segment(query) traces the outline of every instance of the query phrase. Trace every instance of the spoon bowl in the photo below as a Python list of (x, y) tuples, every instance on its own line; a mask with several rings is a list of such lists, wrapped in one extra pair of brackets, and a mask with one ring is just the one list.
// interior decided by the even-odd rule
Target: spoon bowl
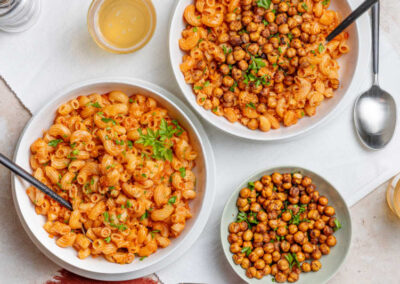
[(396, 105), (392, 96), (377, 85), (373, 85), (370, 89), (361, 95), (355, 102), (354, 115), (355, 126), (356, 126), (358, 136), (365, 146), (371, 149), (380, 149), (386, 146), (390, 141), (393, 135), (395, 129), (397, 117), (396, 110)]
[(372, 36), (373, 64), (372, 69), (374, 77), (373, 78), (373, 84), (370, 89), (357, 98), (354, 108), (354, 120), (357, 134), (363, 144), (370, 149), (378, 150), (383, 148), (389, 143), (393, 136), (395, 129), (397, 116), (396, 105), (392, 96), (388, 93), (380, 88), (378, 82), (379, 60), (379, 31), (380, 9), (380, 4), (378, 0), (372, 7)]

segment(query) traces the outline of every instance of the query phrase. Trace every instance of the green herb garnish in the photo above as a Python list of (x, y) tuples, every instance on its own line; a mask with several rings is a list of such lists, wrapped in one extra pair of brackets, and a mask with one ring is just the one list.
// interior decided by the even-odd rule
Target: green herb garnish
[(242, 253), (246, 253), (246, 256), (249, 256), (252, 251), (253, 250), (249, 247), (243, 247), (241, 251)]
[(168, 205), (169, 203), (170, 205), (175, 203), (176, 201), (177, 196), (176, 198), (176, 196), (172, 196), (168, 201)]
[(183, 179), (186, 175), (186, 169), (183, 167), (182, 166), (179, 170), (181, 176)]
[(261, 8), (269, 9), (269, 8), (271, 4), (271, 0), (259, 0), (256, 2), (258, 7), (263, 7)]
[(56, 140), (52, 140), (48, 142), (48, 145), (52, 147), (56, 147), (58, 144), (63, 142), (63, 140), (61, 139), (54, 139)]

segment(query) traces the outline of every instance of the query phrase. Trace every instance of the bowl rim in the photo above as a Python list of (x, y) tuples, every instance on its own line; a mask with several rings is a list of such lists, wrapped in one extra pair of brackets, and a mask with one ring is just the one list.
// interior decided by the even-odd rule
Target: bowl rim
[[(52, 108), (61, 99), (69, 96), (80, 89), (102, 84), (118, 84), (141, 88), (168, 102), (178, 112), (185, 118), (199, 141), (199, 146), (202, 150), (204, 154), (205, 178), (204, 196), (196, 218), (190, 231), (180, 240), (176, 244), (174, 248), (157, 260), (151, 262), (142, 268), (133, 270), (128, 267), (117, 272), (107, 272), (82, 269), (79, 264), (66, 261), (51, 250), (47, 248), (45, 243), (31, 230), (26, 218), (27, 214), (31, 214), (35, 211), (30, 212), (31, 208), (21, 208), (19, 198), (25, 198), (27, 194), (17, 193), (17, 187), (22, 186), (17, 184), (20, 180), (16, 175), (12, 174), (11, 179), (13, 202), (19, 218), (26, 232), (35, 245), (48, 257), (61, 266), (78, 274), (95, 279), (104, 280), (122, 280), (135, 278), (151, 274), (178, 259), (185, 251), (191, 247), (200, 235), (204, 228), (210, 216), (215, 197), (216, 168), (214, 154), (209, 140), (204, 128), (198, 119), (189, 108), (174, 95), (170, 92), (152, 83), (143, 80), (124, 77), (98, 77), (91, 79), (82, 81), (71, 84), (67, 87), (62, 89), (29, 120), (21, 133), (16, 145), (13, 157), (14, 163), (20, 155), (25, 155), (19, 147), (28, 129), (30, 129), (32, 123), (45, 112), (48, 108)], [(50, 115), (55, 115), (53, 111)]]
[(225, 248), (227, 241), (228, 240), (224, 239), (227, 229), (223, 223), (224, 216), (226, 216), (229, 214), (228, 210), (228, 206), (235, 197), (237, 197), (243, 185), (250, 181), (256, 180), (256, 177), (266, 172), (273, 171), (279, 172), (283, 169), (291, 168), (294, 170), (301, 170), (313, 174), (317, 176), (323, 180), (338, 194), (339, 198), (344, 205), (344, 214), (349, 215), (349, 222), (348, 226), (349, 234), (349, 239), (346, 245), (346, 250), (344, 255), (340, 263), (333, 271), (329, 277), (322, 282), (322, 284), (328, 282), (339, 270), (341, 266), (345, 263), (349, 253), (352, 241), (352, 222), (350, 210), (348, 205), (346, 201), (343, 197), (341, 193), (336, 188), (334, 184), (324, 177), (318, 173), (302, 166), (292, 165), (274, 165), (267, 168), (261, 168), (254, 172), (249, 177), (242, 181), (227, 200), (224, 206), (220, 221), (220, 234), (221, 248), (227, 261), (234, 272), (243, 280), (248, 283), (249, 279), (238, 273), (234, 266), (232, 264), (230, 260), (232, 258), (232, 254), (229, 250)]
[[(183, 16), (178, 13), (178, 9), (183, 5), (185, 5), (185, 1), (177, 1), (172, 10), (169, 24), (168, 37), (168, 51), (170, 64), (174, 75), (175, 80), (185, 98), (196, 112), (208, 123), (223, 132), (235, 137), (238, 137), (242, 139), (263, 142), (288, 141), (306, 134), (309, 134), (314, 129), (333, 119), (333, 117), (339, 113), (340, 108), (343, 108), (344, 102), (348, 96), (349, 91), (354, 91), (356, 84), (356, 78), (365, 68), (370, 61), (370, 55), (366, 61), (359, 55), (363, 54), (360, 42), (360, 34), (366, 34), (367, 40), (370, 39), (370, 33), (366, 32), (366, 27), (360, 25), (359, 21), (354, 22), (356, 34), (355, 36), (357, 44), (356, 53), (357, 58), (352, 78), (348, 87), (342, 98), (335, 104), (329, 112), (311, 125), (292, 133), (282, 135), (275, 137), (265, 137), (258, 135), (252, 133), (258, 133), (257, 129), (249, 133), (241, 132), (239, 127), (243, 125), (238, 125), (237, 131), (231, 132), (218, 122), (217, 116), (211, 118), (210, 120), (207, 114), (210, 112), (205, 110), (189, 97), (194, 95), (192, 89), (189, 95), (185, 90), (186, 82), (180, 78), (181, 71), (179, 70), (179, 66), (175, 66), (173, 63), (174, 53), (173, 55), (174, 46), (178, 44), (172, 40), (173, 25), (176, 20), (183, 17)], [(350, 8), (354, 8), (354, 3), (350, 0), (345, 0)], [(372, 47), (368, 46), (368, 56), (370, 53)]]

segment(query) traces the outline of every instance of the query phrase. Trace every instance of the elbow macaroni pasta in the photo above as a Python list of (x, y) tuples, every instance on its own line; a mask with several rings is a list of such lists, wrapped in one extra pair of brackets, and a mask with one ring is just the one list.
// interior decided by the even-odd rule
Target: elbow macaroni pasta
[(316, 109), (324, 100), (333, 96), (334, 92), (339, 86), (339, 66), (336, 60), (343, 54), (347, 53), (351, 50), (347, 44), (348, 34), (344, 32), (325, 45), (325, 37), (341, 22), (337, 12), (328, 9), (331, 0), (294, 0), (290, 1), (278, 0), (267, 1), (239, 0), (194, 0), (193, 4), (186, 7), (183, 17), (188, 26), (182, 31), (182, 37), (179, 41), (179, 47), (185, 52), (180, 68), (186, 82), (192, 85), (197, 103), (218, 116), (223, 116), (231, 122), (239, 122), (253, 130), (267, 131), (279, 128), (282, 124), (287, 127), (297, 123), (302, 117), (315, 115)]
[(114, 91), (104, 95), (94, 94), (87, 96), (81, 96), (60, 106), (54, 124), (38, 139), (32, 144), (30, 162), (34, 176), (70, 202), (74, 208), (72, 212), (63, 207), (32, 186), (26, 190), (28, 196), (35, 206), (36, 213), (46, 216), (47, 220), (43, 228), (52, 236), (56, 236), (56, 245), (64, 248), (73, 247), (80, 259), (101, 255), (108, 261), (120, 264), (131, 263), (137, 255), (142, 258), (170, 245), (171, 239), (177, 237), (184, 229), (186, 220), (191, 218), (189, 200), (196, 198), (194, 168), (197, 155), (190, 143), (187, 132), (153, 99), (137, 94), (130, 97), (119, 91)]

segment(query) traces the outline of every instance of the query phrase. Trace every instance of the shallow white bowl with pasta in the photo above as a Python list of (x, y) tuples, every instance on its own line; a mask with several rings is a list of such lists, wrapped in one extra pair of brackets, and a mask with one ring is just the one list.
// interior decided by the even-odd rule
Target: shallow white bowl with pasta
[(59, 95), (45, 106), (30, 120), (22, 134), (17, 145), (14, 157), (14, 161), (31, 173), (29, 162), (30, 146), (37, 138), (42, 137), (44, 130), (49, 128), (53, 122), (58, 107), (71, 99), (81, 95), (85, 95), (97, 92), (101, 94), (116, 90), (121, 90), (129, 95), (139, 93), (157, 100), (161, 106), (167, 109), (170, 116), (177, 120), (188, 131), (191, 142), (198, 154), (194, 171), (197, 178), (196, 189), (197, 197), (189, 203), (194, 216), (186, 222), (186, 227), (179, 237), (172, 239), (171, 245), (154, 253), (141, 261), (137, 257), (132, 263), (122, 265), (109, 262), (102, 257), (79, 259), (76, 252), (72, 247), (64, 248), (57, 246), (54, 238), (49, 238), (48, 234), (43, 228), (46, 217), (36, 214), (34, 206), (29, 199), (26, 193), (29, 184), (14, 175), (12, 179), (14, 203), (21, 222), (28, 235), (39, 249), (48, 257), (59, 265), (73, 272), (86, 277), (102, 280), (123, 280), (136, 278), (153, 273), (180, 257), (196, 240), (205, 226), (211, 211), (215, 193), (215, 169), (213, 152), (205, 131), (196, 116), (181, 102), (171, 93), (153, 84), (139, 80), (123, 78), (100, 78), (76, 84), (67, 89), (61, 91)]
[[(209, 110), (205, 109), (197, 103), (191, 84), (186, 83), (180, 68), (182, 61), (182, 57), (185, 53), (180, 49), (178, 44), (182, 32), (186, 26), (183, 15), (185, 8), (189, 5), (194, 3), (194, 0), (182, 0), (178, 1), (171, 19), (169, 35), (169, 52), (171, 65), (176, 79), (179, 86), (186, 98), (195, 110), (208, 122), (223, 131), (242, 138), (261, 141), (268, 141), (287, 140), (313, 129), (329, 118), (333, 116), (339, 105), (343, 103), (346, 93), (356, 89), (357, 83), (355, 79), (359, 73), (361, 73), (368, 68), (370, 47), (369, 44), (361, 47), (360, 41), (361, 35), (364, 42), (370, 42), (370, 29), (368, 17), (362, 17), (347, 30), (349, 34), (348, 44), (350, 48), (350, 52), (339, 58), (338, 61), (340, 68), (339, 73), (340, 87), (335, 92), (333, 97), (322, 102), (318, 107), (314, 116), (299, 119), (298, 123), (289, 127), (282, 126), (278, 129), (272, 129), (266, 133), (259, 130), (251, 130), (244, 126), (238, 122), (232, 123), (227, 120), (224, 116), (217, 116)], [(332, 0), (329, 9), (336, 11), (344, 18), (355, 8), (355, 4), (350, 0)]]

